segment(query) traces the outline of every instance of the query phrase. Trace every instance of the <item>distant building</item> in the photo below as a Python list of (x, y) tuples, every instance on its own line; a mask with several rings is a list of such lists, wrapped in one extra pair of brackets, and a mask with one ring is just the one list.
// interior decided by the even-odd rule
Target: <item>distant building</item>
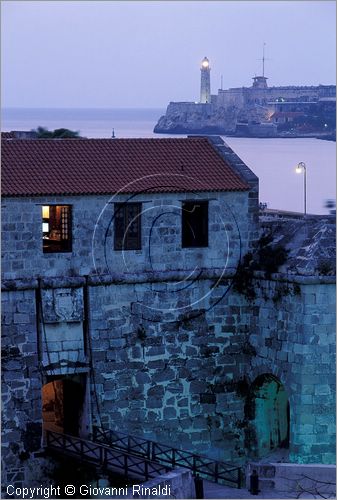
[[(249, 87), (243, 87), (224, 89), (219, 89), (217, 94), (210, 95), (210, 71), (209, 60), (205, 57), (201, 64), (201, 87), (200, 102), (170, 102), (165, 113), (159, 120), (153, 131), (160, 133), (194, 133), (242, 135), (249, 135), (255, 137), (277, 137), (285, 130), (284, 123), (293, 122), (293, 116), (289, 115), (289, 121), (277, 120), (271, 116), (276, 112), (291, 111), (301, 112), (306, 119), (299, 122), (299, 125), (306, 124), (308, 133), (321, 133), (334, 132), (336, 127), (336, 85), (300, 86), (275, 86), (269, 87), (267, 83), (268, 78), (264, 75), (253, 77), (253, 84)], [(293, 130), (293, 135), (299, 135), (305, 132), (296, 126)]]

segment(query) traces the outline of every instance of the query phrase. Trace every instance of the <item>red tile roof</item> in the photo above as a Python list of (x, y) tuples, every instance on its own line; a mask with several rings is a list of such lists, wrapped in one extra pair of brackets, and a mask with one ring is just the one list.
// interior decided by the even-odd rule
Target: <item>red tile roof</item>
[(98, 194), (112, 194), (119, 191), (127, 193), (146, 191), (151, 192), (218, 191), (240, 191), (249, 189), (248, 185), (225, 161), (216, 151), (206, 138), (194, 137), (173, 139), (132, 139), (24, 140), (2, 140), (2, 192), (4, 196), (65, 195)]
[(15, 137), (15, 132), (13, 131), (6, 132), (5, 130), (5, 132), (1, 132), (1, 139), (14, 139)]

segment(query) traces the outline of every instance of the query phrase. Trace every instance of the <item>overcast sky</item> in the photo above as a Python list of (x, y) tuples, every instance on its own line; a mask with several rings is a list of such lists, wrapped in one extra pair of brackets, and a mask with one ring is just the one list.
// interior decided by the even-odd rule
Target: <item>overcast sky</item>
[(3, 0), (1, 4), (2, 42), (2, 107), (165, 107), (169, 101), (194, 100), (199, 99), (200, 61), (205, 55), (210, 59), (212, 93), (216, 93), (223, 74), (223, 87), (251, 86), (251, 77), (262, 72), (262, 46), (266, 42), (266, 73), (269, 85), (304, 85), (335, 84), (335, 1), (252, 1), (101, 1), (21, 1)]

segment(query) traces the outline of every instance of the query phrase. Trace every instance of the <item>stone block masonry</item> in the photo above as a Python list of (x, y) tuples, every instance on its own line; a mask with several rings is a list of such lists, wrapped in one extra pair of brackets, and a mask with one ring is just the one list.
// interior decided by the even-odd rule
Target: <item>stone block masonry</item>
[[(169, 294), (170, 282), (175, 283), (182, 277), (173, 273), (152, 275), (138, 274), (125, 276), (123, 282), (110, 276), (89, 277), (87, 294), (89, 349), (84, 350), (85, 331), (81, 322), (64, 322), (76, 313), (76, 319), (84, 319), (78, 300), (71, 301), (72, 306), (59, 322), (46, 324), (48, 340), (39, 345), (39, 333), (37, 315), (38, 282), (4, 282), (2, 315), (3, 319), (2, 366), (3, 388), (3, 435), (4, 485), (15, 472), (19, 484), (36, 451), (41, 448), (42, 432), (42, 412), (41, 391), (47, 375), (90, 374), (90, 401), (86, 403), (87, 421), (107, 429), (116, 429), (225, 461), (241, 463), (254, 456), (254, 425), (261, 425), (251, 413), (250, 403), (256, 382), (261, 376), (279, 381), (289, 402), (289, 459), (295, 463), (334, 463), (335, 381), (335, 340), (334, 317), (335, 288), (332, 277), (293, 277), (290, 283), (285, 276), (276, 275), (270, 280), (257, 279), (256, 286), (259, 295), (254, 302), (249, 302), (230, 287), (232, 276), (229, 272), (219, 281), (214, 270), (195, 281), (187, 281), (183, 290)], [(43, 298), (49, 294), (81, 297), (85, 295), (83, 278), (67, 279), (52, 278), (41, 282)], [(53, 368), (48, 367), (47, 345), (49, 354), (59, 352)]]
[[(65, 371), (59, 366), (59, 374), (83, 373), (83, 366), (91, 366), (91, 399), (85, 410), (94, 424), (148, 438), (224, 461), (243, 463), (252, 455), (252, 421), (247, 406), (253, 384), (262, 375), (273, 376), (282, 384), (289, 400), (290, 422), (290, 461), (304, 463), (332, 463), (334, 459), (334, 345), (335, 341), (333, 304), (335, 300), (333, 278), (293, 277), (290, 283), (281, 274), (269, 280), (258, 279), (256, 286), (259, 295), (254, 302), (249, 302), (230, 287), (232, 276), (229, 272), (219, 281), (214, 270), (193, 282), (187, 281), (180, 293), (169, 293), (171, 284), (180, 280), (179, 274), (163, 273), (152, 279), (145, 274), (124, 275), (123, 281), (117, 277), (88, 277), (88, 302), (90, 349), (84, 352), (78, 323), (70, 322), (73, 338), (63, 339), (61, 330), (47, 330), (63, 353), (59, 360), (69, 364)], [(3, 401), (3, 452), (5, 483), (15, 470), (24, 473), (34, 453), (41, 448), (42, 426), (41, 392), (47, 372), (38, 362), (37, 281), (4, 283), (8, 291), (3, 292)], [(78, 289), (77, 296), (82, 297), (83, 280), (51, 278), (42, 284), (71, 297), (73, 288)], [(74, 306), (68, 313), (80, 320), (82, 313)], [(46, 343), (42, 343), (42, 362), (46, 354)]]
[(24, 463), (20, 459), (26, 452), (30, 455), (41, 448), (42, 429), (41, 378), (37, 352), (35, 290), (30, 289), (11, 292), (2, 291), (2, 318), (3, 322), (2, 335), (2, 398), (3, 411), (2, 416), (2, 458), (7, 470), (14, 474), (14, 480), (20, 481), (24, 479)]
[[(239, 252), (245, 253), (250, 246), (253, 236), (257, 237), (257, 197), (251, 200), (248, 191), (216, 193), (209, 192), (191, 193), (166, 193), (164, 199), (161, 194), (144, 194), (134, 197), (132, 201), (142, 203), (142, 249), (126, 252), (114, 251), (114, 203), (125, 202), (130, 198), (126, 195), (110, 196), (81, 196), (35, 197), (33, 203), (31, 198), (6, 198), (2, 219), (4, 235), (2, 265), (3, 279), (30, 279), (37, 276), (47, 278), (110, 274), (118, 270), (128, 273), (184, 270), (218, 268), (228, 267), (236, 268)], [(72, 252), (43, 253), (42, 242), (42, 205), (63, 204), (72, 206)], [(182, 202), (191, 199), (198, 201), (208, 200), (209, 247), (201, 248), (182, 248)], [(27, 212), (32, 219), (31, 223), (25, 222), (24, 230), (21, 229), (21, 220)], [(248, 212), (250, 219), (241, 217)], [(17, 216), (18, 222), (9, 222)]]

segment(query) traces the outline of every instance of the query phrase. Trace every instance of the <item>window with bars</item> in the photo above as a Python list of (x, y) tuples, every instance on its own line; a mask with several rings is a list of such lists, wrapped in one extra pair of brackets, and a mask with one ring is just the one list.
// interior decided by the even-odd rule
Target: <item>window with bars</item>
[(208, 247), (208, 201), (189, 201), (187, 202), (183, 202), (182, 207), (182, 248), (195, 247)]
[(42, 208), (42, 221), (43, 243), (43, 253), (72, 252), (71, 209), (71, 205), (44, 205)]
[(141, 250), (141, 203), (114, 203), (114, 250)]

